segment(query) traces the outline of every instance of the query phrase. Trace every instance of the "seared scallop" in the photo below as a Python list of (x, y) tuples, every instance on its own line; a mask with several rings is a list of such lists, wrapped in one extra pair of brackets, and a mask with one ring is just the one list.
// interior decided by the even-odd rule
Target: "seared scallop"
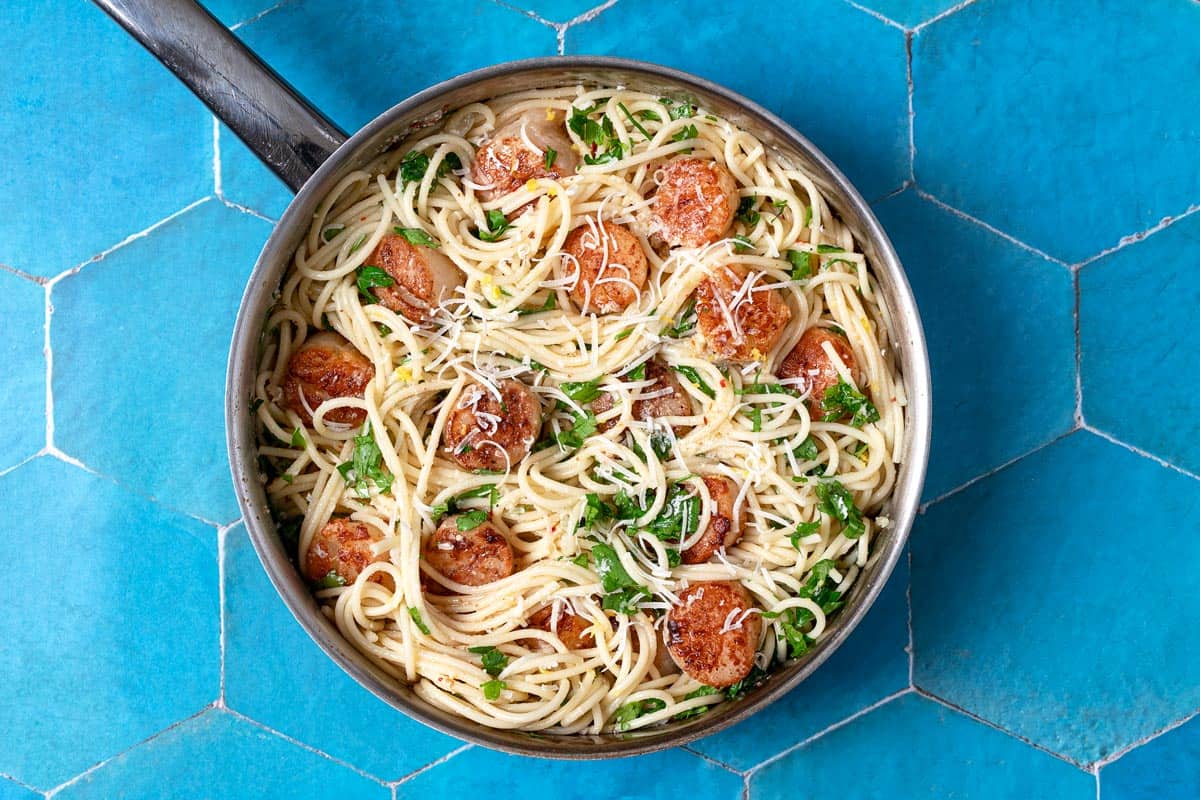
[(516, 190), (532, 179), (547, 177), (558, 179), (575, 173), (578, 160), (562, 124), (546, 119), (544, 114), (529, 111), (492, 133), (478, 148), (471, 170), (471, 181), (486, 188), (477, 190), (477, 194), (485, 203)]
[[(642, 398), (634, 400), (631, 414), (635, 420), (646, 422), (663, 417), (691, 416), (694, 412), (691, 400), (676, 376), (675, 371), (655, 358), (645, 362), (645, 379), (654, 381), (649, 386), (636, 390), (633, 396)], [(613, 408), (616, 401), (612, 394), (605, 392), (592, 402), (593, 413), (599, 416)], [(615, 420), (606, 420), (598, 425), (600, 432), (606, 432), (615, 424)], [(686, 429), (682, 426), (676, 426), (675, 431), (678, 436)]]
[(527, 627), (555, 632), (564, 645), (571, 650), (579, 650), (595, 647), (595, 638), (592, 632), (593, 623), (586, 618), (575, 614), (563, 608), (559, 608), (556, 615), (554, 603), (537, 610), (528, 620)]
[(739, 489), (738, 485), (728, 477), (705, 474), (702, 478), (710, 498), (709, 517), (707, 525), (699, 540), (681, 553), (681, 559), (683, 564), (697, 564), (709, 561), (719, 550), (731, 548), (741, 537), (743, 517), (740, 508), (735, 516), (734, 505)]
[(463, 284), (463, 274), (451, 260), (435, 248), (411, 244), (403, 235), (391, 234), (384, 237), (368, 259), (366, 264), (376, 266), (385, 271), (395, 282), (391, 287), (377, 287), (372, 290), (384, 306), (419, 324), (428, 320), (435, 312), (439, 303), (453, 296), (455, 288)]
[(727, 169), (711, 160), (692, 157), (680, 157), (667, 162), (655, 174), (658, 186), (653, 199), (653, 229), (669, 246), (698, 247), (710, 244), (723, 238), (733, 221), (739, 202), (736, 182)]
[(687, 674), (700, 682), (716, 688), (727, 687), (745, 678), (753, 667), (762, 628), (761, 616), (757, 611), (752, 611), (752, 598), (746, 589), (738, 582), (704, 582), (693, 584), (679, 593), (679, 602), (669, 610), (666, 624), (668, 649), (673, 660)]
[(562, 271), (565, 276), (577, 272), (576, 282), (570, 287), (570, 297), (583, 312), (603, 314), (621, 312), (636, 301), (647, 280), (648, 270), (647, 258), (638, 238), (624, 226), (605, 221), (598, 226), (593, 223), (585, 223), (570, 232), (563, 245)]
[[(698, 284), (696, 291), (696, 309), (698, 330), (706, 350), (716, 358), (728, 361), (742, 361), (765, 360), (768, 352), (779, 339), (792, 316), (780, 290), (745, 286), (750, 279), (749, 273), (742, 267), (727, 265), (718, 268)], [(762, 283), (762, 276), (758, 276), (756, 283)]]
[[(345, 397), (362, 398), (366, 387), (374, 376), (374, 365), (342, 336), (332, 332), (322, 332), (308, 338), (290, 357), (287, 374), (282, 385), (285, 405), (296, 413), (306, 425), (312, 424), (312, 415), (321, 404), (331, 399)], [(337, 408), (324, 415), (327, 422), (356, 426), (366, 421), (366, 411), (358, 408)]]
[(478, 383), (471, 383), (465, 387), (448, 419), (442, 440), (450, 455), (463, 469), (502, 472), (515, 467), (529, 452), (541, 429), (541, 406), (533, 392), (518, 380), (506, 380), (498, 384), (500, 399), (488, 388)]
[(842, 336), (828, 328), (813, 327), (805, 331), (798, 342), (783, 360), (777, 371), (777, 376), (782, 379), (793, 379), (798, 381), (797, 390), (809, 393), (806, 403), (815, 420), (823, 418), (821, 403), (827, 391), (838, 384), (841, 378), (837, 368), (822, 345), (827, 341), (852, 376), (856, 373), (856, 361), (848, 341)]
[(451, 581), (468, 586), (480, 586), (500, 580), (512, 574), (514, 569), (514, 553), (508, 541), (489, 519), (465, 529), (467, 517), (463, 515), (447, 516), (427, 540), (423, 549), (423, 558), (430, 567)]
[[(367, 524), (343, 518), (336, 518), (329, 521), (311, 540), (304, 562), (304, 574), (311, 582), (319, 582), (332, 575), (340, 579), (343, 585), (352, 584), (369, 564), (376, 561), (386, 560), (386, 555), (374, 556), (371, 551), (372, 544), (382, 538), (382, 534)], [(384, 574), (375, 574), (370, 580), (383, 583)]]

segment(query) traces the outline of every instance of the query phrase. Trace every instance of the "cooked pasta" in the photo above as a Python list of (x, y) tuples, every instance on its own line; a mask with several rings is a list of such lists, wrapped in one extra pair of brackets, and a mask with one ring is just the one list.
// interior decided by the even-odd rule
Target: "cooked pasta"
[(817, 639), (865, 563), (895, 479), (906, 403), (890, 335), (891, 320), (866, 259), (807, 174), (752, 135), (690, 103), (624, 90), (572, 86), (519, 93), (460, 108), (341, 181), (318, 208), (267, 321), (255, 396), (264, 479), (281, 532), (329, 617), (356, 648), (431, 704), (492, 727), (562, 733), (627, 730), (697, 715), (764, 679), (773, 665), (801, 655)]

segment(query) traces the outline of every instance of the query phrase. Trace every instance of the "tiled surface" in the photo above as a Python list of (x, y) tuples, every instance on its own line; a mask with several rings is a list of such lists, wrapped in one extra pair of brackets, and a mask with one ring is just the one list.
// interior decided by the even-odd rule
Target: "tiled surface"
[(555, 52), (623, 54), (686, 68), (730, 86), (775, 110), (824, 147), (872, 202), (906, 264), (925, 319), (935, 383), (934, 454), (910, 558), (849, 642), (801, 688), (752, 720), (679, 751), (614, 764), (541, 764), (460, 746), (407, 720), (350, 682), (304, 635), (270, 587), (236, 519), (223, 454), (221, 417), (225, 352), (238, 297), (260, 245), (289, 198), (279, 182), (166, 73), (84, 0), (26, 0), (0, 6), (5, 92), (0, 93), (0, 133), (11, 155), (0, 178), (0, 289), (5, 311), (0, 387), (9, 421), (0, 437), (0, 507), (9, 512), (0, 551), (11, 580), (2, 602), (0, 797), (397, 797), (506, 795), (537, 783), (561, 797), (789, 798), (831, 794), (855, 797), (1186, 799), (1199, 794), (1200, 698), (1198, 491), (1196, 271), (1200, 261), (1200, 129), (1200, 5), (1184, 0), (1102, 2), (1089, 9), (1030, 0), (826, 0), (776, 5), (768, 18), (736, 5), (695, 7), (671, 0), (434, 1), (412, 10), (319, 0), (212, 0), (211, 8), (342, 126), (352, 130), (419, 87), (487, 63)]

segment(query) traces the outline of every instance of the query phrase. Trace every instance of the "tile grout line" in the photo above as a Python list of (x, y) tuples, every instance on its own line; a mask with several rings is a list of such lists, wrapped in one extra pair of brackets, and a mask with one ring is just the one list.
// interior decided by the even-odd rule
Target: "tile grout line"
[(26, 272), (20, 269), (3, 264), (0, 264), (0, 271), (8, 272), (17, 277), (34, 283), (40, 285), (45, 285), (49, 279)]
[(46, 791), (40, 790), (29, 784), (5, 772), (0, 772), (0, 779), (10, 782), (29, 791), (40, 795), (44, 797), (47, 795)]
[(61, 791), (73, 785), (112, 762), (153, 741), (172, 730), (181, 726), (199, 717), (213, 709), (213, 705), (207, 705), (194, 713), (172, 723), (143, 739), (116, 753), (93, 764), (82, 772), (55, 786), (44, 793), (46, 798), (52, 798)]
[(1095, 789), (1095, 800), (1101, 800), (1101, 794), (1100, 771), (1099, 769), (1096, 769), (1094, 773)]
[(977, 722), (1008, 737), (1019, 741), (1033, 749), (1046, 754), (1086, 772), (1090, 772), (1088, 765), (1083, 764), (1065, 755), (1056, 752), (1025, 737), (1020, 735), (938, 696), (920, 687), (914, 687), (914, 693)]
[(1107, 757), (1097, 760), (1094, 764), (1098, 776), (1101, 769), (1112, 764), (1132, 751), (1148, 744), (1160, 737), (1188, 723), (1194, 719), (1200, 718), (1200, 710), (1197, 710), (1164, 726), (1137, 740), (1116, 750)]
[(53, 313), (53, 307), (51, 295), (52, 284), (48, 282), (44, 286), (44, 333), (43, 353), (45, 360), (45, 439), (44, 448), (48, 450), (54, 447), (55, 420), (53, 390), (53, 356), (51, 340), (51, 321)]
[(957, 4), (918, 24), (912, 28), (912, 33), (918, 33), (923, 29), (974, 4), (978, 0), (964, 0)]
[(1153, 461), (1161, 466), (1195, 480), (1200, 480), (1200, 474), (1194, 473), (1140, 448), (1119, 439), (1113, 435), (1084, 422), (1080, 429), (1097, 436), (1125, 449), (1143, 458)]
[(906, 65), (908, 132), (910, 156), (909, 182), (915, 185), (915, 116), (914, 95), (913, 50), (914, 33), (906, 30), (905, 35)]
[(424, 773), (448, 761), (474, 746), (467, 743), (425, 765), (424, 765), (394, 781), (391, 784), (394, 790), (399, 786)]
[(335, 757), (313, 746), (273, 728), (233, 709), (226, 707), (220, 711), (248, 724), (254, 726), (291, 744), (346, 768), (384, 787), (389, 787), (390, 783), (340, 758)]
[(1068, 430), (1025, 452), (972, 478), (966, 482), (920, 505), (918, 513), (923, 514), (931, 507), (938, 504), (1009, 467), (1075, 433), (1086, 428), (1086, 426), (1073, 426)]
[(1073, 291), (1073, 303), (1075, 378), (1075, 402), (1074, 419), (1076, 427), (1081, 427), (1085, 425), (1083, 413), (1081, 321), (1081, 295), (1080, 274), (1078, 269), (1073, 269), (1072, 273)]
[(249, 25), (278, 10), (288, 5), (292, 4), (295, 0), (280, 0), (282, 1), (246, 19), (228, 26), (230, 31), (235, 31), (245, 26)]
[(226, 610), (226, 541), (228, 533), (237, 522), (218, 530), (217, 535), (218, 595), (218, 615), (219, 677), (219, 693), (216, 702), (217, 707), (223, 709), (227, 708), (226, 699), (226, 641), (227, 637)]
[(616, 5), (619, 0), (607, 0), (607, 1), (580, 14), (564, 23), (558, 33), (558, 55), (565, 55), (566, 45), (565, 35), (567, 30), (573, 26), (585, 24), (597, 18), (600, 14)]
[(103, 260), (114, 253), (137, 240), (145, 238), (151, 233), (179, 217), (213, 199), (213, 195), (206, 195), (163, 218), (141, 231), (131, 234), (98, 254), (48, 279), (46, 286), (50, 287), (77, 274), (86, 267)]
[(752, 776), (771, 764), (832, 732), (848, 725), (888, 703), (914, 691), (911, 687), (907, 687), (885, 697), (834, 723), (750, 768), (745, 774), (748, 782)]
[(913, 622), (912, 583), (912, 547), (910, 538), (908, 544), (907, 558), (908, 562), (908, 581), (906, 589), (908, 648), (908, 684), (909, 688), (915, 687), (915, 640)]
[(1046, 260), (1071, 270), (1070, 265), (1060, 259), (1054, 257), (1035, 247), (1019, 240), (998, 228), (947, 203), (919, 187), (916, 188), (918, 196), (936, 205), (946, 211), (966, 221), (970, 222), (1011, 243)]
[(1190, 206), (1180, 214), (1164, 216), (1155, 226), (1124, 236), (1116, 244), (1093, 255), (1074, 265), (1076, 271), (1100, 259), (1138, 243), (1182, 220), (1186, 219), (1200, 211), (1200, 204)]
[(222, 178), (222, 171), (220, 153), (220, 141), (219, 132), (220, 122), (215, 115), (212, 118), (213, 176), (214, 194), (219, 199), (224, 200)]
[(695, 749), (689, 745), (681, 745), (679, 749), (695, 756), (723, 770), (739, 776), (744, 776), (744, 772), (736, 769), (732, 766)]
[(861, 5), (853, 0), (843, 0), (844, 3), (857, 10), (866, 14), (891, 27), (899, 29), (903, 31), (907, 31), (904, 25), (896, 21), (873, 9)]

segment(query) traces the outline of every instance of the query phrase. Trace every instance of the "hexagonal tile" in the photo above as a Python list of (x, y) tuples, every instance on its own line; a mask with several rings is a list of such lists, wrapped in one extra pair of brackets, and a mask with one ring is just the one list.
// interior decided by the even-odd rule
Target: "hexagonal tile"
[(4, 297), (6, 334), (0, 342), (0, 361), (5, 367), (0, 373), (0, 396), (4, 396), (10, 418), (20, 423), (10, 424), (0, 442), (0, 471), (11, 467), (41, 449), (46, 443), (45, 412), (45, 386), (46, 364), (44, 353), (44, 289), (40, 286), (0, 268), (0, 297)]
[(913, 537), (913, 614), (916, 685), (1080, 764), (1097, 760), (1200, 707), (1200, 643), (1192, 633), (1200, 608), (1193, 570), (1166, 567), (1200, 563), (1200, 483), (1088, 433), (1079, 431), (930, 508), (918, 521)]
[(508, 755), (475, 747), (401, 784), (397, 790), (397, 800), (425, 800), (432, 797), (457, 797), (478, 798), (511, 796), (515, 790), (536, 790), (537, 794), (557, 800), (602, 800), (616, 796), (628, 800), (660, 800), (668, 797), (695, 800), (740, 800), (743, 786), (741, 777), (680, 749), (614, 761), (556, 761)]
[(221, 195), (229, 201), (251, 209), (269, 218), (277, 219), (281, 216), (294, 195), (283, 182), (250, 151), (233, 132), (221, 123), (218, 140)]
[(740, 770), (746, 770), (908, 685), (908, 610), (906, 596), (909, 576), (906, 558), (897, 568), (869, 613), (839, 650), (809, 678), (786, 696), (732, 728), (694, 743), (696, 750)]
[(382, 778), (395, 780), (437, 759), (461, 745), (459, 741), (429, 729), (388, 706), (352, 680), (325, 655), (294, 620), (268, 580), (244, 530), (240, 526), (228, 532), (225, 545), (226, 571), (226, 701), (230, 708)]
[(325, 800), (329, 798), (390, 798), (391, 790), (348, 768), (226, 713), (210, 710), (167, 731), (74, 782), (54, 796), (67, 800), (122, 797), (126, 800), (156, 800), (168, 792), (171, 797), (212, 798), (252, 796), (264, 800)]
[(231, 332), (245, 281), (271, 228), (267, 223), (211, 200), (165, 224), (146, 238), (135, 241), (53, 287), (51, 339), (54, 352), (55, 442), (62, 450), (137, 491), (160, 499), (163, 503), (210, 520), (226, 522), (237, 518), (237, 507), (231, 487), (224, 440), (224, 377)]
[(0, 532), (0, 559), (20, 581), (21, 590), (6, 592), (0, 602), (0, 682), (5, 688), (5, 701), (0, 704), (0, 729), (22, 733), (8, 736), (0, 754), (0, 771), (32, 785), (49, 788), (198, 710), (216, 698), (219, 685), (219, 620), (215, 531), (126, 492), (113, 483), (49, 457), (39, 458), (0, 478), (0, 507), (21, 524)]
[(1200, 161), (1200, 81), (1191, 80), (1200, 66), (1194, 45), (1200, 38), (1200, 5), (1190, 0), (1167, 0), (1153, 5), (1132, 0), (1114, 0), (1082, 20), (1075, 4), (1020, 0), (1004, 3), (985, 1), (973, 4), (921, 31), (914, 41), (915, 172), (918, 184), (945, 201), (1067, 262), (1077, 262), (1200, 201), (1200, 171), (1178, 167)]
[(920, 198), (911, 190), (877, 205), (876, 210), (905, 267), (922, 314), (934, 383), (934, 426), (931, 457), (924, 492), (925, 499), (932, 499), (1070, 430), (1074, 422), (1075, 388), (1074, 297), (1070, 272)]
[(957, 5), (962, 0), (854, 0), (857, 4), (875, 11), (895, 22), (910, 28), (927, 21)]
[(1200, 798), (1200, 717), (1193, 720), (1137, 748), (1101, 770), (1100, 785), (1102, 796), (1107, 800), (1164, 800), (1168, 798)]
[[(1087, 423), (1191, 471), (1200, 473), (1200, 396), (1176, 384), (1177, 380), (1200, 372), (1200, 338), (1184, 333), (1191, 328), (1194, 310), (1200, 302), (1200, 289), (1193, 276), (1200, 263), (1200, 213), (1178, 222), (1135, 245), (1120, 250), (1082, 268), (1080, 275), (1081, 300), (1080, 317), (1084, 417)], [(1174, 388), (1133, 390), (1135, 374), (1163, 379)]]
[[(702, 15), (686, 4), (665, 4), (656, 0), (623, 0), (595, 20), (566, 30), (567, 52), (614, 55), (647, 60), (689, 71), (738, 91), (782, 116), (825, 152), (846, 173), (866, 198), (878, 197), (898, 188), (909, 175), (910, 158), (904, 33), (838, 0), (826, 0), (807, 4), (779, 3), (769, 15), (749, 13), (743, 5), (707, 5)], [(673, 32), (667, 48), (660, 37), (630, 35), (651, 18), (656, 30)], [(809, 29), (818, 18), (821, 33), (797, 39), (797, 31)]]
[[(333, 0), (304, 0), (286, 5), (237, 31), (243, 39), (319, 108), (351, 132), (410, 95), (437, 82), (497, 62), (555, 53), (555, 30), (489, 0), (427, 0), (419, 13), (381, 13), (375, 4), (349, 4)], [(313, 31), (327, 28), (335, 19), (338, 36), (324, 38), (319, 48), (298, 48), (295, 43), (310, 38)], [(471, 46), (449, 46), (451, 40)]]
[(1095, 790), (1092, 776), (1068, 764), (1029, 747), (1019, 741), (911, 692), (785, 756), (751, 776), (749, 800), (796, 796), (797, 787), (837, 787), (837, 795), (847, 800), (895, 798), (969, 798), (980, 800), (1011, 798), (1054, 798), (1058, 800), (1094, 800)]
[[(25, 4), (7, 3), (0, 7), (0, 49), (9, 63), (22, 66), (6, 73), (4, 97), (9, 113), (0, 114), (0, 139), (12, 155), (0, 175), (0, 262), (36, 275), (51, 276), (80, 263), (212, 191), (211, 137), (204, 109), (178, 81), (92, 3), (39, 3), (36, 10)], [(64, 36), (72, 42), (87, 42), (86, 46), (66, 46)]]

